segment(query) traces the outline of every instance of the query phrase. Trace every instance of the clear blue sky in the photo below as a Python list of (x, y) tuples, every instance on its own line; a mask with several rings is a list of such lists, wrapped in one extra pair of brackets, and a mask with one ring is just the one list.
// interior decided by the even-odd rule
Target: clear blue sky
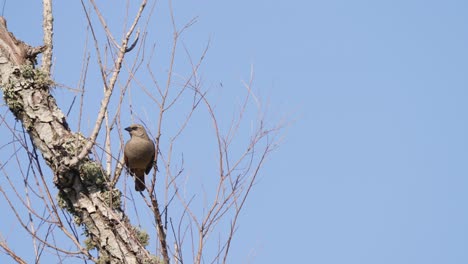
[[(455, 0), (439, 1), (396, 0), (392, 1), (337, 0), (317, 1), (203, 1), (189, 3), (174, 1), (176, 19), (184, 21), (198, 15), (198, 23), (191, 28), (184, 44), (199, 52), (210, 39), (210, 48), (202, 72), (205, 84), (215, 89), (222, 82), (225, 93), (231, 93), (230, 87), (241, 87), (241, 80), (248, 79), (251, 65), (255, 68), (255, 87), (261, 95), (270, 100), (272, 117), (289, 116), (295, 122), (287, 128), (283, 144), (267, 163), (242, 215), (230, 263), (409, 264), (455, 264), (468, 262), (468, 2)], [(61, 83), (77, 84), (81, 65), (82, 42), (73, 43), (75, 29), (74, 20), (82, 16), (78, 1), (56, 1), (56, 50), (57, 64), (56, 77)], [(5, 10), (10, 29), (22, 39), (37, 45), (41, 43), (40, 24), (35, 24), (22, 15), (24, 11), (37, 23), (41, 12), (29, 1), (8, 1)], [(57, 91), (58, 100), (70, 100), (66, 92)], [(164, 33), (168, 21), (155, 25)], [(163, 14), (166, 9), (162, 8), (155, 13)]]

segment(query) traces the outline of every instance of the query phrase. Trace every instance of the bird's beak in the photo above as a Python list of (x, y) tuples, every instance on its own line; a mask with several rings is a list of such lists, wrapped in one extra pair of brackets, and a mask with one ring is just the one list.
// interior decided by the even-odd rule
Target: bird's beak
[(129, 127), (125, 128), (125, 130), (129, 132), (133, 129), (131, 127)]

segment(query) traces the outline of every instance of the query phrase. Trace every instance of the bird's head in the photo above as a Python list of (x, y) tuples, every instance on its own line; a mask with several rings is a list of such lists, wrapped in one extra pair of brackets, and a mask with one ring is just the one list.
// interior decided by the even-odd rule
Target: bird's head
[(145, 129), (142, 125), (138, 124), (133, 124), (128, 127), (124, 129), (129, 132), (129, 133), (133, 138), (133, 136), (146, 138), (148, 137)]

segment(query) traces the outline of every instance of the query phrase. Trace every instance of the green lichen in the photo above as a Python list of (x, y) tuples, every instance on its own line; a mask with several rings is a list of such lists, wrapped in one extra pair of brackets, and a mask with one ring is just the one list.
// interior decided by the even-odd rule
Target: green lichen
[(24, 109), (23, 104), (19, 101), (12, 99), (8, 100), (4, 100), (8, 103), (7, 104), (11, 111), (17, 119), (20, 119), (24, 111), (22, 110)]
[(134, 227), (135, 234), (139, 242), (145, 247), (149, 244), (149, 235), (145, 231), (138, 229), (140, 228)]
[(15, 92), (13, 83), (9, 83), (3, 87), (3, 94), (4, 100), (7, 104), (10, 109), (17, 119), (21, 117), (24, 110), (23, 111), (24, 108), (23, 103), (19, 95)]
[(102, 168), (97, 164), (96, 163), (91, 161), (88, 161), (83, 163), (80, 167), (80, 176), (83, 182), (86, 186), (95, 186), (99, 188), (102, 188), (106, 182), (104, 176), (102, 172)]
[(12, 112), (17, 119), (21, 119), (23, 115), (24, 111), (24, 104), (19, 91), (26, 89), (49, 89), (54, 83), (47, 74), (39, 69), (34, 69), (33, 65), (23, 65), (18, 68), (17, 67), (6, 84), (2, 85), (3, 95), (5, 101)]
[(80, 134), (78, 133), (73, 137), (64, 138), (61, 142), (60, 140), (60, 147), (64, 149), (67, 153), (77, 154), (81, 152), (82, 149), (86, 142), (85, 138)]
[(87, 250), (89, 251), (93, 249), (97, 248), (97, 244), (90, 238), (88, 238), (84, 240), (84, 243)]
[(107, 256), (101, 255), (98, 259), (96, 263), (97, 264), (107, 264), (112, 263), (110, 258), (108, 257), (110, 256)]
[(35, 71), (33, 66), (31, 65), (24, 65), (20, 66), (20, 72), (22, 77), (29, 79), (34, 78), (35, 74)]
[(148, 259), (143, 260), (143, 264), (160, 264), (164, 263), (159, 257), (155, 256), (152, 256)]
[(65, 193), (61, 190), (60, 190), (57, 195), (57, 202), (59, 207), (66, 210), (71, 213), (74, 213), (75, 211), (73, 206)]
[(59, 207), (69, 212), (73, 217), (75, 224), (79, 226), (82, 225), (82, 219), (81, 212), (76, 210), (76, 209), (68, 198), (68, 196), (63, 190), (59, 190), (58, 194), (57, 195), (57, 202)]
[(54, 82), (50, 79), (48, 74), (39, 69), (36, 69), (35, 72), (35, 78), (36, 84), (41, 86), (43, 88), (48, 88), (53, 85), (54, 85)]
[(111, 190), (113, 191), (105, 191), (101, 193), (101, 197), (102, 197), (106, 205), (107, 205), (111, 208), (116, 209), (120, 209), (121, 207), (121, 194), (120, 190), (116, 189)]
[(78, 216), (79, 215), (74, 215), (74, 220), (75, 224), (79, 226), (82, 225), (82, 217)]
[(50, 86), (54, 85), (54, 82), (50, 79), (49, 74), (48, 74), (40, 69), (36, 69), (31, 65), (24, 65), (19, 67), (20, 76), (24, 78), (25, 84), (32, 85), (33, 85), (34, 88), (39, 89), (46, 89), (50, 88)]

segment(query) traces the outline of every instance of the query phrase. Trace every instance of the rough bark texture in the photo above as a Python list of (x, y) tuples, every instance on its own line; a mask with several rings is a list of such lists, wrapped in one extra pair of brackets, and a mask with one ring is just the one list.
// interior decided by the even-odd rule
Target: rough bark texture
[(0, 17), (0, 65), (1, 87), (5, 101), (14, 115), (23, 125), (32, 139), (36, 148), (40, 150), (43, 157), (54, 173), (53, 180), (59, 191), (58, 204), (73, 214), (76, 224), (83, 226), (87, 236), (86, 245), (88, 249), (96, 248), (99, 253), (98, 263), (157, 263), (156, 257), (150, 255), (145, 248), (148, 241), (148, 236), (132, 227), (127, 218), (121, 210), (120, 203), (121, 192), (117, 189), (109, 189), (103, 174), (101, 165), (93, 161), (88, 157), (81, 159), (77, 164), (70, 162), (82, 149), (87, 140), (79, 134), (71, 131), (62, 112), (58, 107), (54, 98), (50, 92), (52, 82), (47, 74), (34, 68), (35, 57), (43, 48), (33, 48), (15, 38), (12, 34), (7, 31), (5, 20)]

